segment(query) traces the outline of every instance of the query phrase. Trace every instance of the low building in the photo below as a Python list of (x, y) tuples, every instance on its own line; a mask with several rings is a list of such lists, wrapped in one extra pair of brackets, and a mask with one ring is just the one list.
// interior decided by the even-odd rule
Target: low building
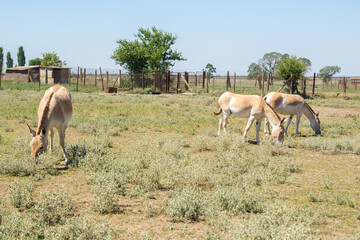
[(41, 83), (46, 84), (67, 83), (69, 79), (70, 73), (70, 68), (59, 67), (51, 66), (28, 66), (26, 67), (21, 67), (7, 68), (4, 76), (4, 80), (10, 80), (14, 82), (37, 82), (41, 81)]

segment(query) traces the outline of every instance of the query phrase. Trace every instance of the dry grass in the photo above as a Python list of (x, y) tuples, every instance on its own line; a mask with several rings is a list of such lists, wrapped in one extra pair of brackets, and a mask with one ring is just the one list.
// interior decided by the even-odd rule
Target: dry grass
[[(240, 134), (248, 119), (229, 118), (228, 134), (216, 137), (218, 118), (211, 115), (217, 108), (217, 93), (184, 96), (164, 95), (156, 96), (125, 94), (107, 95), (96, 93), (73, 93), (74, 115), (67, 132), (67, 148), (74, 163), (68, 169), (64, 168), (58, 144), (54, 153), (42, 155), (38, 166), (31, 160), (28, 147), (30, 139), (25, 123), (35, 125), (37, 105), (42, 93), (30, 90), (12, 90), (2, 91), (0, 97), (0, 173), (0, 195), (3, 199), (0, 213), (3, 219), (0, 234), (6, 234), (10, 238), (32, 236), (65, 239), (72, 234), (95, 238), (144, 239), (270, 239), (350, 238), (360, 231), (359, 205), (360, 162), (357, 143), (359, 124), (359, 94), (354, 93), (339, 103), (337, 95), (324, 92), (325, 99), (308, 100), (310, 105), (320, 112), (323, 136), (314, 137), (306, 118), (302, 118), (300, 129), (303, 136), (294, 136), (295, 124), (291, 125), (283, 147), (273, 146), (271, 141), (263, 136), (261, 145), (242, 143)], [(18, 198), (30, 194), (20, 183), (31, 182), (33, 187), (29, 209), (13, 207), (11, 201), (17, 200), (18, 206), (25, 206)], [(254, 126), (249, 133), (249, 139), (256, 139)], [(58, 210), (56, 215), (49, 215), (49, 208)], [(60, 203), (55, 206), (50, 204), (51, 197)], [(59, 192), (67, 192), (63, 200)], [(67, 202), (65, 207), (59, 201)], [(9, 195), (9, 185), (13, 191)]]

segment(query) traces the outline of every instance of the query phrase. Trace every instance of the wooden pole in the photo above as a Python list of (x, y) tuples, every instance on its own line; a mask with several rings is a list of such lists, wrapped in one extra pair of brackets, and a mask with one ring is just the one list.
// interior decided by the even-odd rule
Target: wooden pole
[(195, 87), (197, 87), (197, 76), (196, 71), (194, 76), (195, 78)]
[(177, 95), (179, 93), (179, 89), (180, 79), (180, 73), (178, 73), (177, 84)]
[(269, 92), (270, 78), (270, 71), (267, 75), (267, 92)]
[(84, 69), (80, 68), (80, 81), (79, 79), (80, 83), (80, 85), (83, 80), (83, 70)]
[(83, 85), (86, 85), (86, 68), (84, 68), (84, 72), (83, 81)]
[(68, 69), (68, 85), (71, 86), (71, 69)]
[(209, 83), (208, 76), (208, 72), (206, 72), (206, 92), (209, 93), (208, 84)]
[(102, 70), (100, 66), (99, 70), (100, 68), (100, 72), (102, 87), (102, 91), (104, 91), (104, 83), (102, 74)]
[(236, 83), (236, 73), (234, 71), (234, 93), (236, 90), (236, 85), (235, 87)]
[(94, 81), (95, 84), (95, 88), (97, 85), (97, 69), (95, 69), (94, 78), (95, 76), (95, 83)]
[(257, 77), (257, 78), (259, 90), (261, 90), (261, 78), (259, 74)]
[(78, 88), (79, 76), (79, 72), (80, 70), (78, 65), (77, 77), (76, 86), (76, 90), (78, 93)]
[[(27, 72), (27, 82), (30, 82), (30, 67)], [(1, 70), (1, 66), (0, 68)], [(1, 75), (1, 71), (0, 73)]]
[(205, 87), (205, 71), (203, 71), (203, 90)]
[(346, 92), (346, 80), (344, 76), (343, 78), (343, 88), (345, 94)]
[(162, 92), (162, 75), (160, 70), (158, 74), (159, 74), (159, 91)]
[(306, 94), (306, 77), (304, 77), (303, 82), (303, 95), (305, 98)]
[[(188, 83), (188, 74), (185, 70), (184, 76), (185, 74), (185, 82)], [(188, 90), (187, 84), (185, 84), (185, 90)]]
[(316, 73), (314, 72), (313, 78), (312, 91), (312, 95), (314, 98), (315, 90), (315, 83)]
[(48, 68), (46, 68), (45, 71), (45, 83), (48, 84)]

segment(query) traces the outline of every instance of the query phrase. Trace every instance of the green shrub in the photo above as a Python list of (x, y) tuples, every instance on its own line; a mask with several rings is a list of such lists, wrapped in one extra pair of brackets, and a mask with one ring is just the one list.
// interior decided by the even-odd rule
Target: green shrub
[(205, 205), (204, 201), (203, 196), (198, 190), (193, 187), (184, 187), (186, 188), (176, 190), (173, 194), (174, 194), (173, 198), (169, 201), (166, 210), (166, 212), (171, 218), (176, 219), (186, 220), (192, 222), (194, 222), (204, 215)]
[(29, 208), (34, 205), (33, 198), (32, 194), (33, 196), (34, 187), (32, 183), (28, 181), (27, 181), (20, 182), (14, 182), (9, 188), (9, 196), (11, 204), (15, 207), (18, 208), (22, 207)]
[(119, 195), (125, 195), (126, 191), (126, 184), (121, 174), (119, 174), (116, 172), (107, 172), (103, 171), (103, 172), (94, 173), (94, 176), (92, 177), (92, 181), (94, 185), (92, 191), (94, 198), (92, 205), (92, 209), (96, 212), (103, 214), (110, 213), (116, 210), (116, 204)]
[(51, 225), (57, 223), (64, 223), (67, 218), (72, 216), (76, 209), (75, 202), (69, 197), (68, 197), (67, 193), (60, 190), (54, 192), (40, 192), (40, 197), (39, 202), (35, 205), (34, 210), (35, 212), (44, 223)]

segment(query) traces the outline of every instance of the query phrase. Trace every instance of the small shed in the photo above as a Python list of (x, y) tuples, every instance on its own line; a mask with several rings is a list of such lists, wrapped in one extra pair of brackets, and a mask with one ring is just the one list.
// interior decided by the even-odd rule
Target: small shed
[(7, 68), (4, 76), (4, 80), (10, 80), (16, 82), (37, 82), (41, 81), (41, 83), (48, 84), (67, 83), (69, 79), (70, 68), (59, 67), (53, 66), (29, 66), (25, 67), (21, 67)]

